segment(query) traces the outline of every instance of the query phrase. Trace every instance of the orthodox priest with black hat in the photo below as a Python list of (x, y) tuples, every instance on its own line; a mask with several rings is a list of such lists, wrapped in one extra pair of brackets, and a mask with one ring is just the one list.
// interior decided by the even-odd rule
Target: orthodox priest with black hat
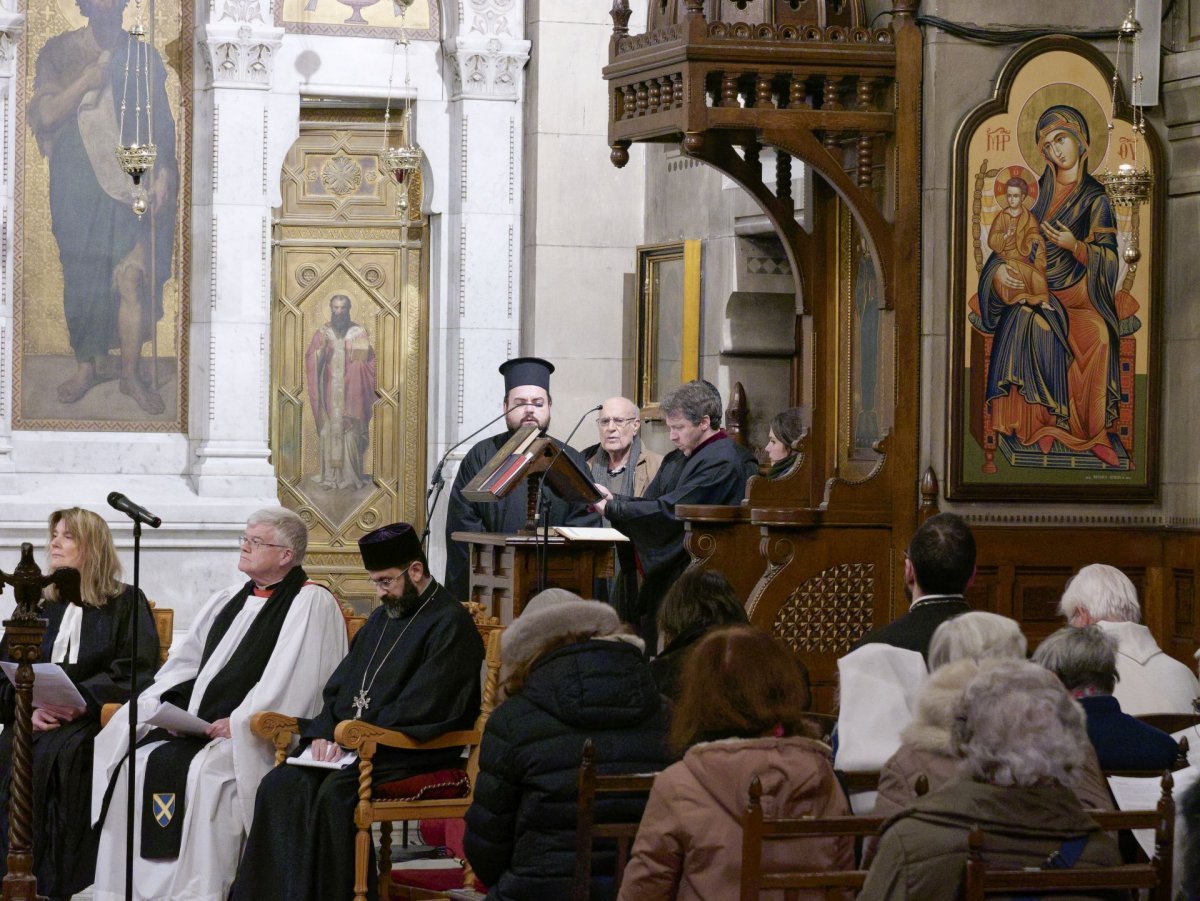
[[(333, 741), (335, 727), (344, 720), (358, 719), (426, 742), (448, 732), (472, 728), (480, 707), (480, 678), (484, 652), (482, 640), (466, 608), (430, 577), (418, 535), (409, 523), (396, 523), (368, 533), (359, 542), (361, 556), (381, 602), (355, 637), (348, 654), (325, 685), (323, 708), (314, 719), (300, 721), (301, 747), (293, 757), (307, 754), (317, 761), (336, 761), (344, 752)], [(355, 838), (354, 809), (357, 803), (359, 768), (355, 762), (340, 770), (297, 765), (282, 765), (264, 777), (258, 793), (252, 825), (231, 897), (235, 901), (341, 901), (353, 897)], [(417, 751), (379, 747), (373, 759), (375, 785), (429, 772), (462, 767), (462, 748)], [(372, 863), (367, 869), (374, 883), (376, 866)]]
[[(463, 489), (509, 439), (514, 431), (524, 426), (537, 425), (544, 434), (550, 426), (552, 402), (549, 389), (549, 378), (555, 367), (546, 360), (535, 357), (521, 357), (506, 361), (498, 368), (506, 381), (502, 408), (505, 412), (506, 432), (480, 440), (468, 452), (458, 469), (449, 499), (446, 530), (447, 559), (445, 580), (447, 589), (458, 599), (469, 600), (469, 547), (451, 538), (454, 532), (467, 532), (515, 534), (525, 526), (527, 517), (527, 492), (519, 486), (497, 502), (480, 503), (467, 500), (463, 495)], [(601, 526), (600, 518), (585, 505), (565, 502), (546, 485), (544, 493), (550, 525)], [(586, 471), (586, 461), (579, 452), (555, 439), (551, 440)]]
[[(339, 605), (327, 589), (309, 582), (301, 565), (307, 546), (307, 527), (297, 514), (283, 508), (267, 508), (252, 514), (240, 539), (239, 570), (250, 579), (219, 591), (198, 611), (185, 637), (173, 645), (169, 658), (139, 699), (133, 898), (187, 901), (225, 901), (234, 877), (243, 840), (250, 827), (260, 780), (273, 766), (273, 748), (250, 732), (249, 719), (258, 711), (271, 710), (304, 717), (319, 710), (321, 687), (346, 653), (345, 622)], [(129, 724), (126, 704), (94, 739), (92, 819), (102, 824), (93, 897), (99, 901), (124, 901)], [(182, 736), (146, 724), (146, 719), (168, 702), (209, 723), (203, 734)]]

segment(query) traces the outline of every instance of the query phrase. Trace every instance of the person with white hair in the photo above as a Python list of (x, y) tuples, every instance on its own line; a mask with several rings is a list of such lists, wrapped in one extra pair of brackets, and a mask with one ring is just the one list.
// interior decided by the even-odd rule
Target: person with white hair
[[(923, 776), (930, 789), (936, 789), (950, 781), (956, 776), (961, 759), (956, 752), (952, 737), (952, 729), (957, 706), (967, 685), (978, 673), (985, 660), (1025, 660), (1027, 641), (1015, 620), (989, 612), (972, 611), (942, 623), (936, 630), (930, 643), (929, 658), (931, 674), (918, 695), (913, 721), (901, 732), (901, 746), (880, 771), (879, 792), (873, 813), (877, 816), (891, 816), (911, 806), (918, 799), (917, 784)], [(1084, 807), (1090, 809), (1113, 809), (1112, 799), (1095, 753), (1089, 745), (1081, 781), (1075, 793)]]
[(1117, 640), (1117, 671), (1119, 680), (1113, 693), (1125, 713), (1134, 716), (1150, 713), (1191, 713), (1200, 688), (1196, 676), (1189, 666), (1171, 657), (1160, 648), (1150, 630), (1141, 623), (1141, 610), (1134, 585), (1126, 575), (1117, 568), (1103, 564), (1093, 564), (1084, 567), (1069, 581), (1059, 604), (1059, 611), (1071, 626), (1079, 627), (1094, 624)]
[(918, 799), (912, 807), (884, 825), (877, 853), (858, 901), (948, 898), (959, 896), (966, 868), (968, 834), (974, 825), (984, 832), (983, 850), (991, 866), (1000, 869), (1040, 868), (1054, 854), (1081, 866), (1118, 866), (1122, 860), (1117, 844), (1085, 812), (1073, 791), (1080, 781), (1087, 741), (1082, 711), (1052, 674), (1024, 660), (984, 661), (956, 706), (951, 738), (962, 761), (958, 778)]
[[(186, 636), (172, 646), (169, 658), (139, 698), (135, 804), (133, 898), (224, 901), (233, 882), (243, 842), (251, 824), (259, 783), (275, 763), (272, 746), (251, 734), (250, 717), (267, 709), (298, 717), (312, 717), (320, 708), (322, 687), (347, 651), (346, 628), (340, 606), (328, 590), (309, 581), (302, 565), (307, 546), (307, 527), (296, 513), (278, 506), (253, 513), (238, 540), (241, 551), (237, 567), (247, 579), (214, 593), (196, 615)], [(129, 722), (126, 704), (96, 737), (93, 770), (92, 821), (101, 827), (94, 897), (100, 901), (125, 899), (126, 807)], [(170, 703), (208, 724), (203, 733), (182, 735), (149, 725), (146, 719)]]

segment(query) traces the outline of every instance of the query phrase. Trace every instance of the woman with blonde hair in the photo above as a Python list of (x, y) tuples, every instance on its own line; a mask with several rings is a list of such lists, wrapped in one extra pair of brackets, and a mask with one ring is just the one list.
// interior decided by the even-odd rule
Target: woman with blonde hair
[[(833, 772), (830, 747), (815, 739), (816, 731), (803, 713), (810, 707), (810, 691), (805, 669), (792, 652), (762, 630), (745, 624), (711, 630), (696, 646), (685, 663), (680, 699), (672, 718), (671, 743), (684, 757), (657, 776), (646, 807), (620, 891), (620, 901), (700, 900), (737, 897), (741, 874), (742, 821), (754, 777), (761, 781), (764, 812), (771, 818), (846, 816), (851, 810)], [(853, 864), (853, 843), (849, 837), (822, 837), (773, 843), (764, 850), (765, 869), (848, 870)], [(825, 897), (816, 892), (800, 894), (805, 898)]]
[[(47, 551), (49, 571), (72, 567), (80, 572), (80, 606), (63, 602), (53, 588), (46, 590), (41, 614), (49, 621), (42, 645), (41, 661), (60, 664), (84, 699), (85, 707), (42, 706), (33, 710), (33, 851), (39, 892), (51, 899), (65, 899), (91, 885), (95, 871), (96, 847), (90, 824), (93, 739), (100, 728), (99, 715), (104, 703), (125, 703), (131, 692), (131, 673), (136, 670), (139, 684), (149, 684), (157, 665), (158, 639), (146, 597), (120, 581), (122, 572), (109, 527), (98, 514), (74, 506), (50, 514)], [(0, 719), (6, 727), (0, 735), (0, 874), (7, 868), (8, 816), (15, 693), (10, 682), (0, 679)], [(132, 603), (140, 607), (137, 660), (132, 659), (129, 624)], [(7, 641), (0, 641), (0, 657), (8, 657)]]

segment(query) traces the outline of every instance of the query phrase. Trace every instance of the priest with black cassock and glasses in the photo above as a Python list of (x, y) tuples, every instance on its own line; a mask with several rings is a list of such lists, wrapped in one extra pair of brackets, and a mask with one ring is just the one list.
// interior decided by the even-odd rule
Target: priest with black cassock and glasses
[[(409, 524), (395, 523), (365, 535), (359, 542), (361, 557), (382, 602), (356, 635), (349, 653), (324, 686), (324, 707), (316, 718), (300, 721), (301, 747), (318, 760), (335, 761), (344, 751), (332, 741), (335, 727), (344, 720), (358, 719), (426, 742), (450, 731), (472, 728), (480, 707), (480, 676), (484, 653), (482, 641), (467, 609), (430, 576), (417, 534)], [(358, 795), (359, 768), (356, 763), (340, 770), (284, 764), (265, 776), (258, 791), (253, 823), (231, 896), (234, 901), (339, 901), (353, 897), (355, 824), (353, 818)], [(462, 748), (420, 751), (379, 747), (373, 759), (375, 785), (462, 765)], [(368, 865), (373, 897), (376, 866)]]
[[(502, 405), (507, 432), (480, 440), (468, 452), (458, 469), (449, 499), (446, 524), (447, 563), (445, 580), (447, 589), (458, 598), (469, 600), (469, 547), (451, 538), (453, 532), (467, 532), (515, 534), (525, 526), (527, 517), (527, 493), (521, 485), (498, 501), (483, 503), (468, 501), (463, 494), (463, 489), (508, 440), (514, 430), (534, 424), (545, 433), (550, 426), (552, 402), (548, 382), (555, 367), (546, 360), (535, 357), (522, 357), (506, 361), (498, 368), (505, 381), (505, 393)], [(546, 504), (549, 525), (601, 526), (601, 519), (585, 505), (565, 502), (546, 485), (543, 497)], [(579, 452), (556, 439), (552, 440), (586, 472), (586, 462)]]

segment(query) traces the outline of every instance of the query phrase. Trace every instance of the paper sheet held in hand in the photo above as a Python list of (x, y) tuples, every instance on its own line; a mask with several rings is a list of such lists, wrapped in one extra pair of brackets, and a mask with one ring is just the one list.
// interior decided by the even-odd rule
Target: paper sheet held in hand
[(338, 758), (332, 761), (321, 761), (313, 759), (311, 743), (299, 756), (287, 758), (286, 763), (292, 765), (331, 769), (345, 769), (357, 760), (357, 752), (350, 750), (344, 750)]
[(159, 707), (153, 714), (144, 720), (147, 725), (162, 728), (181, 735), (204, 736), (209, 727), (210, 723), (184, 710), (173, 704), (164, 702)]
[[(76, 708), (86, 707), (86, 702), (61, 666), (55, 663), (34, 663), (33, 668), (34, 674), (33, 697), (32, 703), (34, 707), (56, 706)], [(0, 662), (0, 668), (15, 686), (18, 663), (13, 662)]]

